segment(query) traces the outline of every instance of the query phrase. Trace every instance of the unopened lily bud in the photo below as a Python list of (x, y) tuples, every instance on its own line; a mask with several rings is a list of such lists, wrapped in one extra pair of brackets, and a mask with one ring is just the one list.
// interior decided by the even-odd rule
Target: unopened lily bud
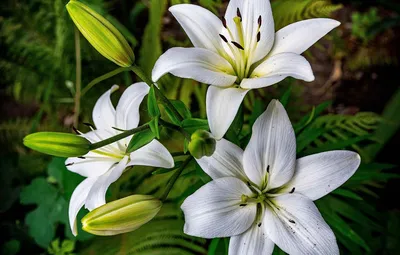
[(74, 134), (54, 132), (38, 132), (26, 136), (23, 140), (24, 145), (29, 148), (45, 154), (62, 157), (76, 157), (84, 155), (89, 152), (91, 143), (83, 137)]
[(162, 207), (162, 202), (150, 195), (132, 195), (103, 205), (88, 213), (82, 220), (83, 230), (96, 235), (108, 236), (133, 231), (145, 224), (155, 217)]
[(122, 67), (130, 67), (134, 62), (134, 53), (126, 40), (122, 34), (108, 21), (99, 14), (87, 6), (80, 2), (75, 0), (71, 0), (66, 7), (73, 21), (82, 34), (97, 51), (105, 57)]
[(190, 143), (189, 144), (188, 148), (192, 156), (193, 156), (197, 159), (199, 159), (204, 156), (210, 156), (214, 153), (216, 145), (216, 141), (210, 133), (204, 130), (197, 130), (196, 132), (192, 134)]

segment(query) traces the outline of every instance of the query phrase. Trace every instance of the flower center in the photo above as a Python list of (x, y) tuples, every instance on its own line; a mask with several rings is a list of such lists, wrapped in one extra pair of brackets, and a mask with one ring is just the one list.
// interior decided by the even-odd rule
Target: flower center
[(223, 52), (221, 50), (220, 54), (226, 58), (229, 61), (233, 68), (238, 78), (237, 83), (239, 84), (244, 78), (248, 78), (251, 72), (252, 61), (254, 53), (261, 38), (260, 28), (262, 23), (262, 19), (260, 15), (257, 21), (257, 29), (256, 34), (252, 34), (252, 31), (244, 31), (243, 27), (242, 16), (238, 7), (237, 9), (237, 16), (233, 18), (234, 27), (230, 28), (227, 24), (226, 20), (222, 17), (222, 21), (227, 33), (223, 34), (218, 34), (221, 38), (226, 46)]

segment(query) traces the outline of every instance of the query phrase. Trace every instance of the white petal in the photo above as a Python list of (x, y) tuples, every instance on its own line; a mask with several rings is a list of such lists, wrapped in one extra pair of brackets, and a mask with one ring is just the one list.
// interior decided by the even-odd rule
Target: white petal
[(108, 171), (117, 161), (117, 159), (109, 157), (105, 157), (102, 155), (90, 152), (83, 157), (79, 158), (75, 157), (71, 158), (68, 158), (65, 162), (66, 167), (69, 171), (77, 173), (85, 177), (96, 177), (101, 175)]
[(174, 161), (172, 156), (166, 148), (157, 140), (153, 140), (153, 141), (130, 154), (130, 161), (127, 166), (137, 165), (157, 167), (170, 168), (174, 166)]
[(244, 172), (242, 163), (243, 157), (243, 151), (241, 148), (225, 139), (222, 139), (216, 142), (216, 148), (212, 156), (209, 157), (205, 156), (200, 159), (196, 159), (198, 163), (201, 167), (212, 179), (216, 179), (224, 177), (235, 177), (246, 182), (247, 178)]
[(268, 56), (273, 56), (273, 55), (286, 52), (290, 52), (294, 53), (301, 54), (305, 51), (320, 39), (336, 27), (340, 25), (340, 22), (332, 19), (322, 18), (318, 18), (316, 19), (312, 19), (300, 21), (289, 25), (283, 28), (276, 33), (274, 46)]
[(141, 83), (136, 83), (130, 86), (125, 90), (120, 99), (116, 108), (116, 127), (125, 130), (132, 129), (137, 127), (140, 119), (139, 111), (139, 107), (144, 97), (148, 94), (149, 90), (149, 86), (143, 82), (139, 82)]
[[(93, 151), (93, 152), (102, 157), (108, 158), (111, 157), (112, 159), (117, 158), (123, 158), (120, 156), (124, 154), (124, 152), (119, 147), (117, 142), (114, 142), (114, 143), (107, 145)], [(95, 143), (104, 140), (113, 136), (117, 134), (117, 133), (114, 129), (110, 129), (106, 130), (102, 129), (104, 130), (94, 130), (87, 133), (81, 135), (84, 137), (92, 143)], [(91, 156), (95, 156), (92, 153)], [(96, 153), (96, 152), (100, 152), (101, 153)]]
[(94, 210), (96, 208), (105, 204), (106, 202), (105, 198), (106, 192), (109, 186), (119, 178), (122, 174), (125, 168), (128, 160), (128, 158), (126, 155), (119, 163), (112, 168), (106, 173), (98, 177), (96, 181), (90, 190), (85, 203), (85, 207), (90, 210)]
[(315, 80), (311, 67), (309, 63), (303, 56), (293, 53), (281, 53), (268, 58), (255, 69), (251, 74), (251, 78), (245, 79), (241, 82), (240, 87), (247, 89), (252, 89), (264, 87), (269, 86), (281, 81), (286, 78), (290, 76), (295, 78), (309, 82)]
[(267, 185), (266, 180), (268, 180), (268, 189), (279, 187), (289, 181), (292, 177), (294, 172), (296, 159), (296, 141), (294, 132), (291, 123), (285, 110), (281, 103), (276, 100), (272, 100), (267, 109), (256, 121), (252, 129), (252, 136), (244, 152), (244, 170), (249, 178), (262, 189)]
[(195, 47), (204, 48), (212, 51), (216, 53), (222, 49), (222, 44), (221, 39), (219, 36), (223, 28), (222, 22), (211, 12), (208, 10), (199, 6), (190, 4), (180, 4), (172, 6), (168, 9), (174, 16), (180, 24), (185, 31), (188, 36)]
[(276, 197), (271, 201), (274, 207), (273, 209), (267, 206), (263, 221), (264, 228), (269, 238), (284, 251), (289, 254), (328, 254), (330, 255), (339, 254), (339, 251), (334, 234), (322, 217), (314, 203), (310, 199), (299, 194), (289, 194)]
[(230, 238), (229, 247), (229, 255), (267, 255), (272, 254), (274, 247), (274, 243), (269, 239), (265, 233), (265, 230), (263, 226), (256, 223), (244, 233)]
[[(275, 32), (274, 23), (271, 7), (269, 0), (230, 0), (225, 16), (228, 25), (235, 38), (234, 40), (240, 43), (235, 23), (234, 24), (233, 18), (237, 16), (237, 7), (240, 10), (242, 18), (243, 33), (245, 38), (244, 47), (246, 51), (246, 55), (252, 54), (250, 65), (261, 59), (267, 55), (271, 49), (274, 43)], [(261, 15), (262, 24), (259, 30), (258, 20)], [(257, 43), (257, 35), (258, 31), (260, 32), (261, 38), (259, 42)], [(257, 45), (255, 52), (252, 52), (255, 44)]]
[(81, 182), (75, 189), (71, 197), (69, 207), (69, 221), (71, 229), (72, 232), (75, 237), (77, 234), (76, 218), (79, 211), (82, 207), (83, 206), (85, 201), (92, 186), (97, 179), (98, 178), (87, 178)]
[(217, 54), (207, 49), (195, 48), (185, 48), (175, 47), (177, 48), (172, 48), (165, 52), (157, 61), (152, 71), (152, 77), (153, 81), (157, 81), (165, 74), (169, 72), (178, 77), (192, 79), (204, 83), (217, 86), (230, 86), (235, 83), (236, 79), (233, 69), (229, 62)]
[(257, 207), (254, 202), (245, 206), (240, 206), (241, 202), (241, 197), (243, 194), (249, 196), (253, 194), (244, 182), (236, 178), (228, 177), (217, 179), (212, 181), (203, 186), (185, 200), (181, 207), (185, 215), (185, 221), (184, 232), (189, 235), (206, 238), (227, 237), (240, 234), (247, 230), (253, 223), (255, 219)]
[(300, 193), (313, 200), (316, 200), (324, 196), (337, 188), (347, 181), (356, 171), (360, 164), (360, 157), (357, 153), (349, 151), (330, 151), (304, 157), (297, 160), (295, 173), (291, 181), (285, 185), (284, 189), (279, 192), (283, 193), (290, 192), (294, 187), (296, 193)]
[(97, 101), (94, 107), (92, 115), (93, 121), (97, 129), (112, 129), (112, 127), (115, 127), (115, 110), (110, 99), (111, 94), (119, 88), (117, 85), (113, 85), (111, 89), (104, 93)]
[(225, 134), (229, 128), (234, 119), (243, 100), (248, 91), (249, 90), (245, 90), (237, 88), (221, 88), (210, 86), (208, 89), (206, 97), (206, 107), (209, 125), (212, 133), (216, 139), (221, 139)]

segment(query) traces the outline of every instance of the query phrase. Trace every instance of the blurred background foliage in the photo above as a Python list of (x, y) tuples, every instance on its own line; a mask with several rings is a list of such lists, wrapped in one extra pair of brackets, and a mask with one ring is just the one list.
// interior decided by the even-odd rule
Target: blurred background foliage
[[(347, 148), (356, 151), (362, 156), (362, 166), (344, 186), (316, 202), (322, 214), (335, 233), (343, 254), (399, 254), (400, 218), (398, 194), (400, 160), (398, 155), (400, 116), (400, 93), (398, 77), (400, 5), (396, 0), (337, 0), (273, 0), (272, 5), (277, 29), (300, 20), (318, 17), (333, 17), (343, 24), (305, 53), (312, 65), (317, 80), (308, 84), (290, 79), (265, 89), (250, 92), (226, 137), (243, 148), (249, 140), (252, 125), (272, 98), (279, 98), (288, 110), (297, 135), (298, 157), (323, 151)], [(226, 254), (229, 239), (207, 240), (188, 236), (182, 233), (184, 220), (178, 205), (191, 193), (210, 180), (194, 162), (187, 168), (157, 218), (134, 232), (112, 237), (95, 237), (81, 231), (76, 239), (70, 232), (67, 213), (70, 196), (82, 177), (67, 171), (62, 158), (54, 158), (30, 151), (22, 146), (22, 137), (31, 132), (42, 130), (70, 132), (76, 116), (74, 104), (76, 77), (75, 40), (74, 27), (65, 9), (66, 0), (2, 0), (0, 11), (0, 103), (1, 107), (0, 124), (0, 193), (1, 254), (60, 254)], [(221, 0), (131, 0), (84, 0), (90, 6), (103, 15), (119, 29), (133, 47), (139, 64), (149, 75), (157, 58), (167, 49), (174, 46), (191, 47), (190, 40), (167, 10), (170, 5), (182, 3), (200, 4), (218, 15), (222, 16), (228, 2)], [(136, 167), (112, 185), (107, 195), (110, 200), (133, 194), (159, 194), (172, 172), (144, 167)], [(182, 101), (191, 111), (194, 117), (205, 118), (205, 94), (207, 86), (191, 80), (180, 79), (167, 75), (158, 83), (169, 97)], [(96, 85), (83, 98), (77, 128), (84, 132), (90, 129), (80, 123), (91, 122), (91, 111), (98, 97), (114, 83), (124, 88), (138, 79), (130, 73), (123, 72)], [(95, 78), (117, 68), (100, 55), (81, 37), (82, 86), (86, 86)], [(182, 141), (177, 134), (164, 132), (162, 136), (171, 151), (182, 151)], [(284, 254), (276, 247), (275, 254)], [(146, 118), (145, 106), (141, 115)], [(86, 213), (82, 209), (79, 218)]]

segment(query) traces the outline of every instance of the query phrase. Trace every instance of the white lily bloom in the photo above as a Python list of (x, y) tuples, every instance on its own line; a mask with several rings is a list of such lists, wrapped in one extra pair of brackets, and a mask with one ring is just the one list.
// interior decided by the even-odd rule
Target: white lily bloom
[(289, 76), (306, 81), (313, 81), (314, 77), (310, 64), (301, 54), (340, 23), (331, 19), (310, 19), (291, 24), (275, 33), (273, 16), (269, 0), (231, 0), (229, 4), (223, 21), (206, 9), (199, 6), (188, 4), (175, 5), (169, 8), (170, 12), (174, 15), (187, 34), (195, 48), (172, 48), (167, 51), (158, 59), (152, 72), (152, 81), (157, 81), (165, 74), (169, 72), (178, 77), (194, 79), (200, 82), (212, 85), (207, 92), (207, 112), (210, 128), (214, 136), (218, 139), (222, 138), (231, 124), (248, 90), (269, 86), (281, 81)]
[[(126, 167), (136, 165), (170, 168), (174, 166), (173, 158), (169, 152), (159, 141), (155, 140), (137, 150), (130, 153), (126, 153), (127, 146), (132, 136), (105, 146), (90, 152), (82, 157), (76, 158), (67, 158), (66, 163), (67, 169), (71, 171), (79, 174), (87, 178), (78, 185), (74, 191), (71, 198), (69, 208), (69, 219), (71, 228), (74, 235), (77, 235), (76, 218), (79, 211), (84, 204), (87, 209), (92, 210), (106, 203), (105, 197), (108, 187), (120, 177), (124, 171)], [(96, 103), (93, 112), (92, 118), (97, 129), (81, 135), (93, 143), (103, 140), (121, 133), (112, 127), (124, 130), (132, 129), (137, 127), (140, 119), (139, 112), (139, 107), (143, 99), (149, 93), (149, 88), (145, 83), (141, 82), (132, 85), (126, 89), (122, 95), (116, 108), (113, 107), (110, 97), (113, 92), (118, 89), (118, 86), (114, 86), (100, 97)]]
[(265, 111), (254, 124), (252, 136), (245, 150), (223, 139), (217, 142), (216, 150), (211, 157), (204, 157), (196, 161), (213, 180), (202, 187), (184, 201), (181, 207), (185, 215), (184, 233), (205, 238), (230, 237), (229, 254), (247, 255), (271, 254), (275, 244), (288, 254), (340, 254), (334, 234), (324, 220), (313, 202), (329, 193), (340, 186), (352, 176), (360, 164), (359, 154), (349, 151), (331, 151), (304, 157), (296, 160), (296, 141), (294, 132), (286, 112), (280, 102), (273, 100)]

